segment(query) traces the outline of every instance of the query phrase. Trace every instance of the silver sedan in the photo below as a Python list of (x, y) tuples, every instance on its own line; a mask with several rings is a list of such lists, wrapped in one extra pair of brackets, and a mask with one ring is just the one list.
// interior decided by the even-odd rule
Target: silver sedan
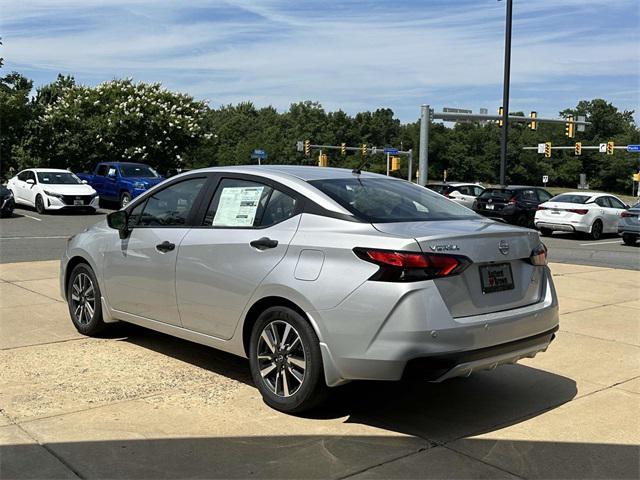
[(93, 227), (70, 238), (61, 263), (60, 285), (75, 327), (83, 334), (95, 335), (115, 321), (129, 322), (248, 358), (254, 382), (268, 404), (281, 411), (296, 412), (315, 407), (332, 387), (354, 380), (397, 380), (409, 376), (436, 382), (509, 363), (545, 351), (558, 327), (558, 304), (546, 259), (546, 249), (535, 231), (494, 222), (427, 189), (402, 180), (351, 170), (312, 167), (267, 166), (214, 168), (188, 172), (163, 182)]

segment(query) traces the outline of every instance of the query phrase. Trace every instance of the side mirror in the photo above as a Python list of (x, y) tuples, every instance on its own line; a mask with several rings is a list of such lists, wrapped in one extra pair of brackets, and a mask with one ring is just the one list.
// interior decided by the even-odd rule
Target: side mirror
[(34, 183), (36, 182), (32, 179), (30, 178), (26, 180), (26, 183), (32, 185), (36, 184)]
[(84, 184), (88, 184), (87, 180), (81, 180), (81, 183)]
[(118, 230), (120, 235), (120, 238), (123, 239), (127, 238), (130, 232), (128, 225), (129, 216), (127, 210), (118, 210), (107, 215), (107, 223), (109, 227)]

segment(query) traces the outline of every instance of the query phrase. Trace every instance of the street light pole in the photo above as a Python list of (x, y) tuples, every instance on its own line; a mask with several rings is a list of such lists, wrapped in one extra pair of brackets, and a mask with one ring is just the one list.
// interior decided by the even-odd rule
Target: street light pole
[(512, 0), (506, 0), (506, 17), (505, 38), (504, 69), (502, 115), (502, 124), (500, 152), (500, 185), (506, 185), (506, 167), (507, 151), (509, 118), (509, 97), (510, 75), (511, 44), (512, 28)]

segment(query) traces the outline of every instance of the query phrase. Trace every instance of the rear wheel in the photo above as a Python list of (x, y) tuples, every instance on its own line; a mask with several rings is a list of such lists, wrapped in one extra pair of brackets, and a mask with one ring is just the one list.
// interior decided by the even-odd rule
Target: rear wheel
[(68, 306), (72, 321), (77, 330), (82, 334), (90, 336), (94, 336), (103, 331), (106, 325), (103, 321), (100, 290), (93, 270), (87, 265), (83, 263), (76, 266), (71, 273), (67, 287), (67, 298)]
[(528, 218), (526, 214), (520, 214), (516, 219), (516, 225), (527, 228), (531, 227), (532, 221)]
[(635, 246), (637, 241), (637, 237), (633, 235), (627, 234), (623, 234), (622, 238), (624, 243), (627, 245), (631, 246)]
[(601, 220), (596, 220), (593, 224), (591, 228), (590, 236), (592, 240), (598, 240), (601, 238), (603, 231), (603, 225)]
[(546, 228), (540, 228), (540, 234), (545, 237), (551, 236), (553, 232), (553, 230)]
[(321, 403), (326, 396), (327, 388), (324, 378), (319, 341), (311, 325), (298, 312), (286, 307), (271, 307), (264, 311), (253, 326), (250, 342), (250, 366), (253, 379), (265, 402), (274, 409), (289, 413), (296, 413), (311, 409)]
[(44, 214), (46, 210), (45, 208), (44, 201), (41, 195), (39, 193), (36, 197), (35, 202), (35, 206), (37, 213), (42, 214)]
[(121, 194), (120, 201), (120, 208), (122, 209), (126, 207), (131, 200), (131, 196), (128, 192), (124, 192)]

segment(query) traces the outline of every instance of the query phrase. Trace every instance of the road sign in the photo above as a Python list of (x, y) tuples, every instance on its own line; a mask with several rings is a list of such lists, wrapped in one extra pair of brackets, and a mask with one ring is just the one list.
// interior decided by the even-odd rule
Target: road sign
[(545, 153), (545, 149), (546, 145), (545, 143), (539, 143), (537, 149), (538, 147), (538, 152), (539, 154), (543, 154)]
[(627, 145), (627, 149), (626, 147), (627, 152), (640, 152), (640, 145), (638, 144), (634, 144), (630, 145)]
[(304, 150), (304, 142), (302, 141), (297, 141), (296, 146), (298, 152), (303, 152)]
[(549, 179), (548, 175), (543, 175), (542, 180), (545, 185), (547, 184)]
[(384, 148), (383, 153), (385, 154), (389, 154), (394, 155), (398, 154), (398, 149), (396, 148), (392, 148), (388, 147), (390, 148)]
[(604, 143), (600, 143), (599, 146), (599, 153), (606, 153), (607, 151), (607, 144), (606, 142)]

